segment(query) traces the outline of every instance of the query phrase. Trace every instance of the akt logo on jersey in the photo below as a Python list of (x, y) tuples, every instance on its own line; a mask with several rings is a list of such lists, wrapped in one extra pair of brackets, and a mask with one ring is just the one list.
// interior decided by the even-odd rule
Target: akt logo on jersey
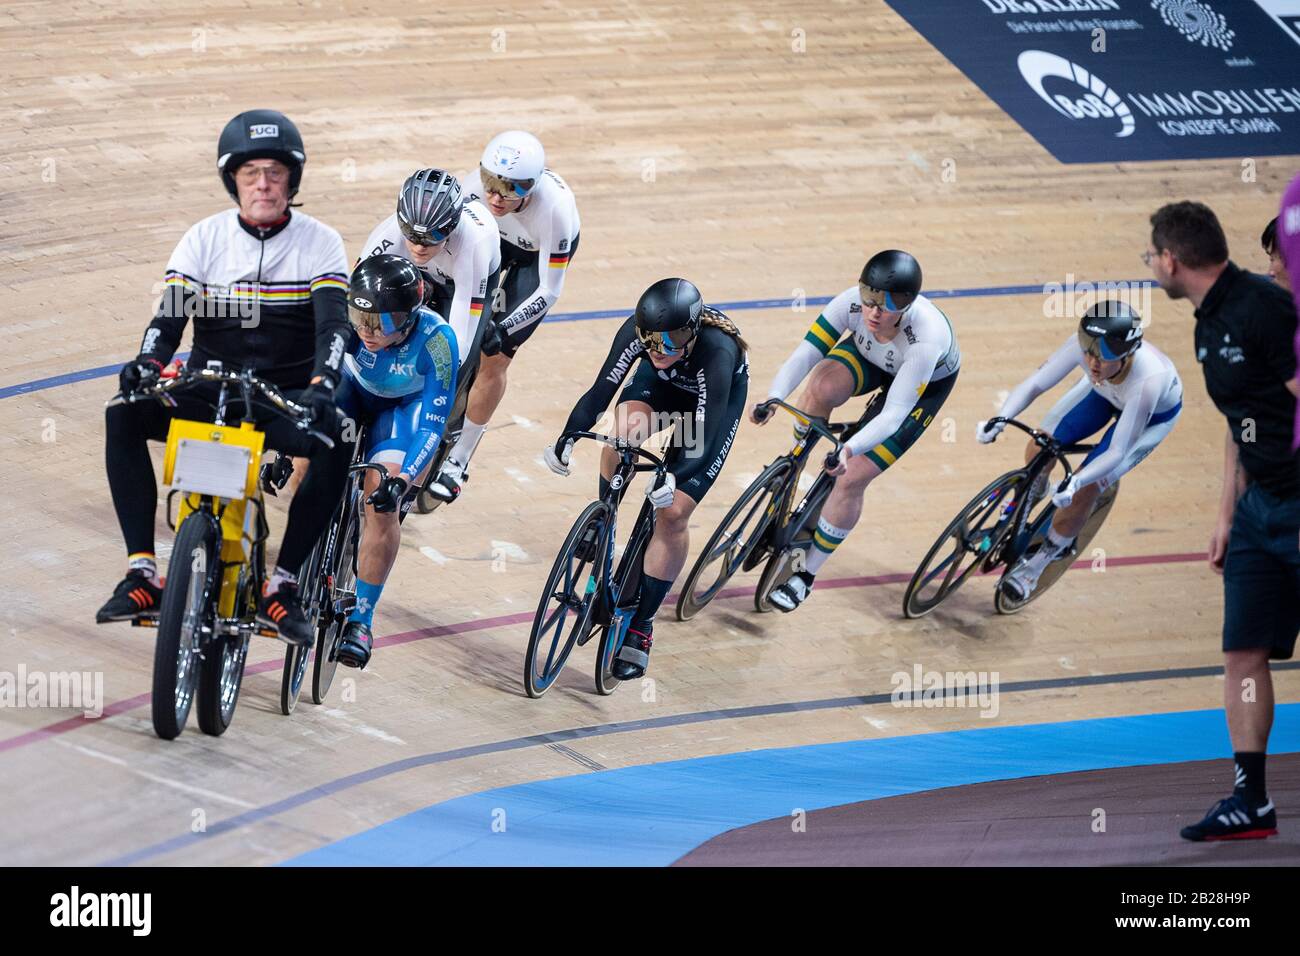
[[(1053, 109), (1070, 119), (1097, 118), (1117, 118), (1120, 122), (1120, 130), (1114, 135), (1121, 138), (1132, 135), (1135, 129), (1135, 121), (1129, 106), (1102, 80), (1082, 67), (1059, 55), (1039, 50), (1027, 50), (1018, 55), (1017, 64), (1022, 76), (1034, 91)], [(1064, 81), (1069, 84), (1063, 92), (1049, 93), (1046, 88), (1048, 80)], [(1081, 87), (1084, 91), (1081, 96), (1074, 87)]]

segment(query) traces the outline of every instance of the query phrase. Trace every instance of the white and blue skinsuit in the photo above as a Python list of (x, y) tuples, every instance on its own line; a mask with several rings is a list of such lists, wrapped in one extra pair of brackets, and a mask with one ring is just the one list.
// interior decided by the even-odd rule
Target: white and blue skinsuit
[[(355, 336), (344, 360), (344, 375), (337, 396), (337, 405), (350, 419), (367, 422), (363, 454), (366, 461), (383, 464), (401, 463), (401, 475), (411, 485), (431, 461), (444, 434), (455, 397), (459, 364), (457, 341), (451, 326), (435, 312), (423, 307), (417, 311), (413, 330), (404, 340), (374, 353), (365, 348)], [(357, 575), (356, 604), (348, 620), (370, 626), (385, 582), (367, 582)]]
[(416, 312), (415, 329), (404, 340), (377, 353), (370, 352), (355, 338), (344, 359), (344, 377), (337, 397), (338, 407), (350, 418), (367, 421), (364, 456), (368, 462), (401, 464), (401, 474), (411, 485), (433, 457), (447, 425), (447, 417), (454, 402), (459, 368), (458, 343), (450, 325), (434, 311), (422, 307)]

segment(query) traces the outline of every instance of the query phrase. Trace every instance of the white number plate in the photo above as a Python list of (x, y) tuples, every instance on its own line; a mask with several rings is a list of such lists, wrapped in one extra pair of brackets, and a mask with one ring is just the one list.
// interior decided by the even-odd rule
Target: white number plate
[(250, 464), (250, 450), (246, 447), (181, 438), (178, 445), (173, 472), (172, 487), (186, 492), (212, 495), (234, 499), (243, 498)]

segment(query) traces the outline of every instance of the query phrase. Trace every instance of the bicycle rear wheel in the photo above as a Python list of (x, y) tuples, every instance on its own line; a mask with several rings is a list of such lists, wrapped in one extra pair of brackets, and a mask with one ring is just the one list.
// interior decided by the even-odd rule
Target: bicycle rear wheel
[[(609, 506), (600, 500), (589, 504), (572, 527), (559, 552), (546, 582), (531, 629), (525, 658), (524, 679), (525, 690), (531, 698), (540, 698), (559, 675), (579, 638), (587, 635), (596, 599), (600, 591), (596, 579), (604, 573), (608, 523), (612, 517)], [(593, 552), (584, 557), (577, 554), (584, 539)]]
[(923, 617), (957, 591), (969, 576), (984, 563), (1010, 528), (1009, 518), (1014, 503), (1008, 499), (1025, 478), (1023, 470), (1004, 474), (989, 484), (958, 513), (928, 551), (908, 584), (903, 601), (904, 616), (911, 619)]
[(753, 481), (731, 508), (711, 537), (685, 579), (676, 606), (676, 616), (679, 621), (689, 620), (712, 601), (741, 566), (756, 557), (761, 560), (757, 549), (775, 514), (780, 494), (794, 469), (793, 462), (783, 457), (772, 463)]
[(170, 740), (182, 733), (193, 703), (204, 651), (205, 630), (210, 634), (214, 621), (220, 566), (218, 549), (220, 533), (210, 515), (197, 511), (186, 518), (176, 536), (160, 609), (153, 668), (151, 706), (153, 727), (160, 738)]
[(1075, 556), (1083, 554), (1107, 517), (1115, 502), (1120, 484), (1116, 482), (1098, 497), (1091, 514), (1076, 537), (1070, 558), (1055, 560), (1044, 569), (1035, 588), (1024, 602), (1017, 602), (1005, 593), (1000, 583), (995, 592), (994, 603), (998, 613), (1006, 615), (1016, 613), (1038, 598), (1062, 577), (1073, 565)]

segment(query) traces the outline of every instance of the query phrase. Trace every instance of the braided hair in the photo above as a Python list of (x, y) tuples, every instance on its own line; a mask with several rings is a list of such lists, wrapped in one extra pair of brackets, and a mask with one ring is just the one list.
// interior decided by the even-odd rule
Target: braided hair
[(730, 318), (723, 313), (709, 306), (704, 306), (700, 320), (702, 325), (714, 327), (719, 329), (736, 339), (738, 345), (743, 353), (749, 350), (748, 344), (741, 335), (739, 328)]

